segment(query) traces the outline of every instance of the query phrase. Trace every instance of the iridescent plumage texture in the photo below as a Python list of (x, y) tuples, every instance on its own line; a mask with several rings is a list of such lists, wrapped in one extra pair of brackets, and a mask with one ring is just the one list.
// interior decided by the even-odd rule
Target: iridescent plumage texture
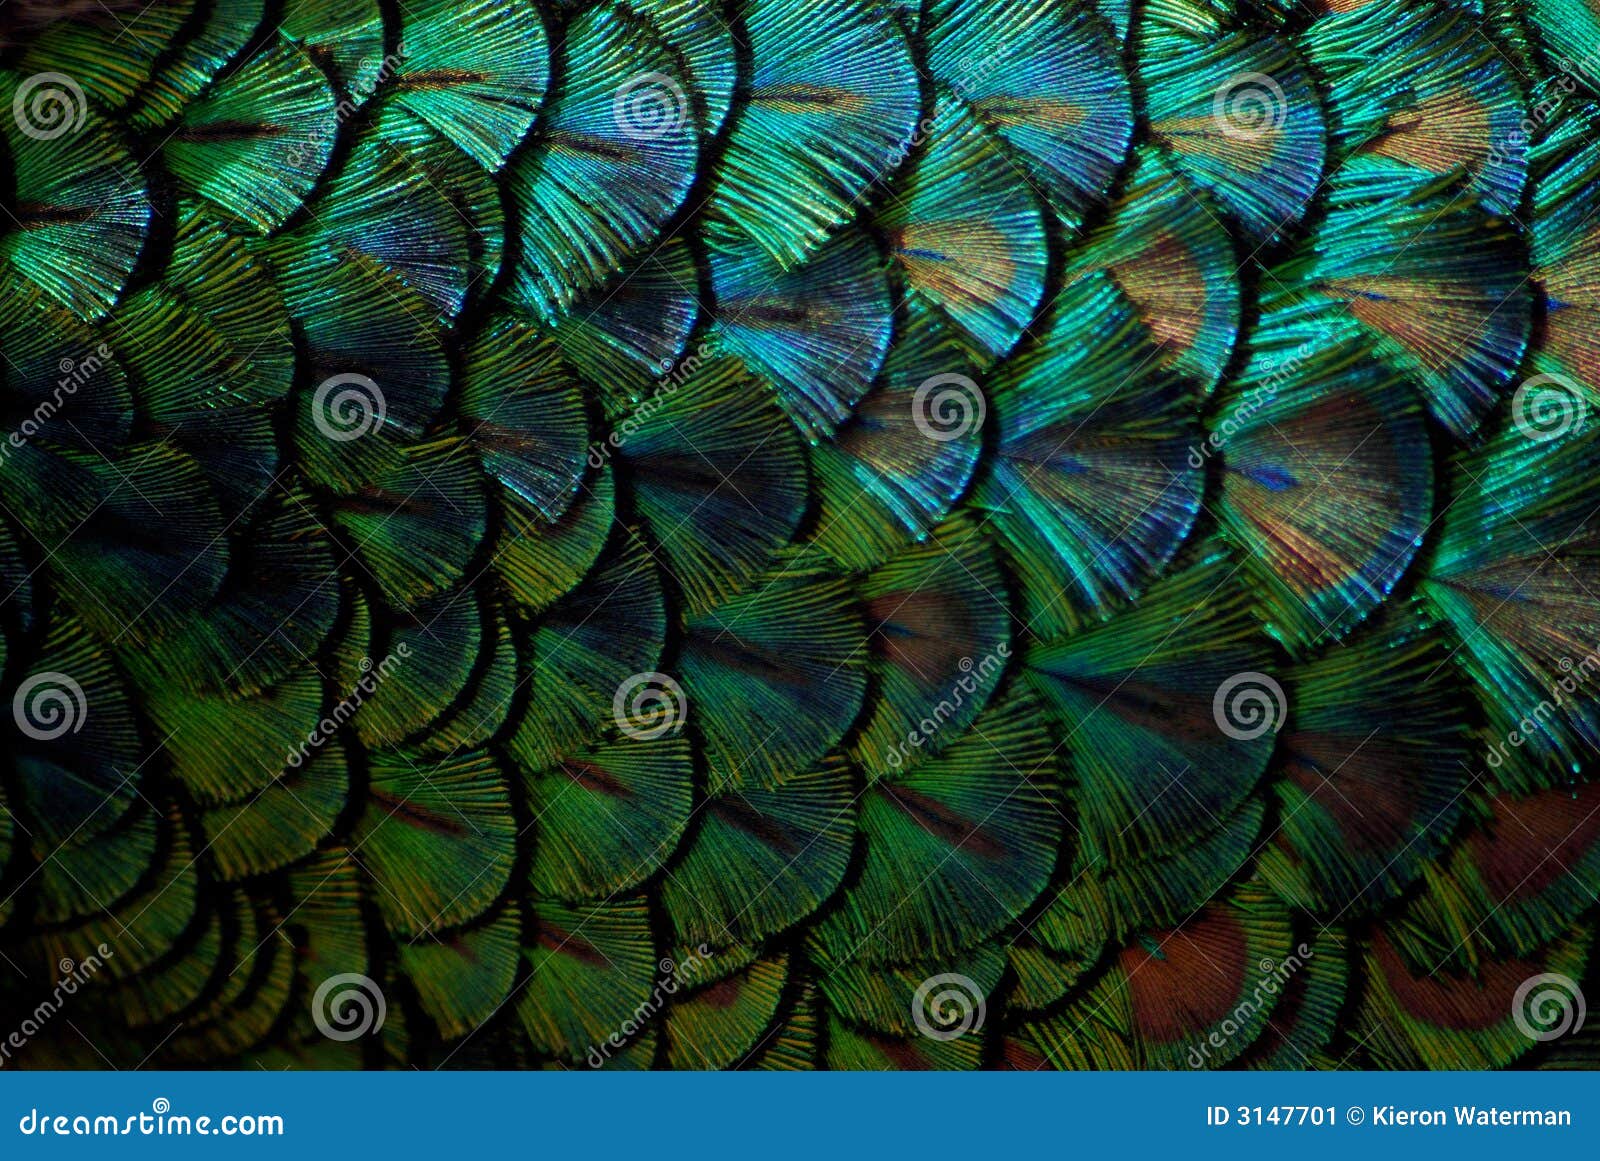
[(0, 1068), (1455, 1068), (1600, 1066), (1600, 1028), (1581, 1028), (1600, 886), (1600, 17), (1574, 0), (715, 0), (227, 0), (0, 6), (0, 712)]

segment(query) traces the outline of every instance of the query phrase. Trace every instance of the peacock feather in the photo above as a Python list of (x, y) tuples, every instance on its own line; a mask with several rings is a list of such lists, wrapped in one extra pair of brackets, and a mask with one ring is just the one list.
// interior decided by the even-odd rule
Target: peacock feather
[(0, 3), (0, 498), (0, 1010), (1, 1066), (893, 1069), (1600, 1067), (1600, 1038), (1581, 1028), (1600, 894), (1600, 126), (1600, 18), (1578, 0), (1149, 0), (185, 0), (154, 4)]

